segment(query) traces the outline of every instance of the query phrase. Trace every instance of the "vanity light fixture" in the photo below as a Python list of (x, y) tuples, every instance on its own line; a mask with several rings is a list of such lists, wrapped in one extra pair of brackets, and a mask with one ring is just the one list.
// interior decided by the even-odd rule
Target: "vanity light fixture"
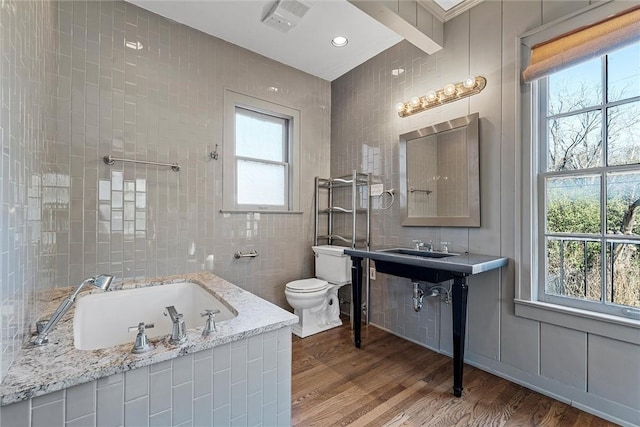
[(465, 78), (462, 82), (446, 84), (443, 88), (436, 91), (429, 91), (424, 96), (418, 97), (412, 97), (409, 101), (396, 104), (396, 111), (400, 117), (405, 117), (454, 101), (479, 93), (486, 87), (486, 79), (481, 76), (475, 77), (472, 76)]
[(331, 44), (335, 47), (343, 47), (347, 45), (348, 44), (348, 40), (346, 37), (342, 36), (336, 36), (331, 40)]

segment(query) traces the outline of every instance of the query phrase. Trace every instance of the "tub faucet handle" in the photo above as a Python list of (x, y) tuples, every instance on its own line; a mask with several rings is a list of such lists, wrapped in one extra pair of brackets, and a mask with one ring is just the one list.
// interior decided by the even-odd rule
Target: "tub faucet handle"
[(137, 333), (132, 353), (137, 354), (144, 353), (150, 351), (152, 347), (148, 340), (146, 333), (146, 329), (154, 328), (154, 323), (145, 324), (144, 322), (140, 322), (137, 326), (132, 326), (128, 328), (129, 332), (137, 331)]
[(205, 337), (209, 336), (213, 331), (218, 331), (215, 322), (215, 314), (221, 313), (219, 309), (211, 310), (213, 309), (206, 309), (204, 313), (201, 313), (201, 317), (207, 317), (204, 329), (203, 328), (202, 336)]

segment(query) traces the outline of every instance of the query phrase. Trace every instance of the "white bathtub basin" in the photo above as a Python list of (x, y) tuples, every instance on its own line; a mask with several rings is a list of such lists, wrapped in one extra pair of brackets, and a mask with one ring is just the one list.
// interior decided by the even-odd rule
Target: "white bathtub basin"
[(173, 305), (183, 315), (187, 330), (205, 326), (205, 319), (201, 315), (205, 309), (217, 309), (221, 312), (214, 317), (217, 324), (236, 317), (237, 313), (197, 284), (189, 282), (175, 283), (99, 293), (85, 296), (77, 300), (73, 322), (74, 346), (81, 350), (92, 350), (103, 349), (127, 343), (133, 344), (137, 332), (129, 332), (129, 327), (136, 326), (141, 322), (148, 324), (154, 323), (155, 327), (146, 331), (149, 339), (170, 334), (172, 329), (170, 317), (164, 315), (165, 307)]

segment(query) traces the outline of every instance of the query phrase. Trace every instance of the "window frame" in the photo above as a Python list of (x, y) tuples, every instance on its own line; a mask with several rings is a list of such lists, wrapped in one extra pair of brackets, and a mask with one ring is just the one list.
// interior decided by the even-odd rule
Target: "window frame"
[[(256, 212), (267, 213), (299, 213), (300, 163), (300, 111), (289, 107), (226, 89), (224, 96), (223, 151), (223, 179), (222, 186), (223, 200), (221, 212), (234, 213)], [(284, 150), (285, 162), (274, 162), (266, 160), (236, 155), (236, 142), (235, 138), (236, 130), (236, 112), (238, 108), (252, 112), (287, 120), (287, 146)], [(237, 183), (237, 160), (245, 160), (254, 161), (266, 164), (283, 164), (285, 168), (285, 204), (281, 205), (238, 204)]]
[(532, 46), (561, 35), (575, 29), (594, 23), (628, 8), (630, 3), (620, 2), (602, 2), (592, 4), (576, 12), (520, 34), (516, 39), (514, 70), (516, 90), (514, 123), (515, 137), (521, 141), (515, 145), (515, 174), (517, 191), (515, 197), (516, 226), (515, 241), (515, 274), (514, 307), (515, 315), (523, 319), (546, 323), (604, 336), (640, 346), (640, 319), (607, 314), (545, 302), (538, 299), (539, 275), (537, 248), (539, 244), (537, 228), (538, 196), (538, 157), (534, 144), (540, 129), (533, 125), (533, 112), (538, 110), (538, 100), (533, 95), (534, 84), (525, 83), (520, 76), (528, 64)]
[[(607, 301), (607, 244), (614, 242), (620, 243), (629, 242), (640, 244), (640, 236), (619, 236), (607, 233), (606, 213), (607, 203), (607, 175), (611, 173), (633, 171), (640, 171), (639, 164), (608, 165), (608, 109), (623, 105), (640, 102), (640, 95), (621, 100), (609, 101), (609, 97), (607, 57), (608, 53), (599, 57), (601, 73), (600, 77), (602, 90), (601, 97), (597, 103), (581, 109), (549, 115), (547, 110), (548, 102), (548, 89), (549, 75), (532, 83), (532, 95), (536, 100), (537, 109), (532, 112), (532, 122), (537, 128), (537, 133), (533, 141), (538, 157), (537, 163), (540, 167), (536, 172), (538, 209), (537, 213), (538, 251), (538, 276), (541, 280), (537, 296), (539, 301), (607, 314), (624, 316), (629, 309), (640, 312), (639, 308), (626, 306)], [(602, 267), (600, 273), (600, 287), (601, 297), (600, 301), (551, 294), (546, 292), (547, 270), (547, 241), (548, 237), (557, 238), (564, 238), (571, 241), (597, 242), (601, 245), (600, 252)], [(600, 232), (596, 234), (547, 232), (547, 179), (557, 177), (578, 177), (587, 175), (600, 176)], [(589, 112), (597, 112), (601, 117), (602, 155), (599, 166), (586, 168), (555, 171), (548, 171), (549, 121), (555, 118), (568, 117)]]

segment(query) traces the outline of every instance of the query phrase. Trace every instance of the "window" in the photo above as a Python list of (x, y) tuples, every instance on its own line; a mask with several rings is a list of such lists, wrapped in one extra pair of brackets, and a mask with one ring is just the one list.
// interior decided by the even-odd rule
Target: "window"
[(225, 119), (224, 162), (223, 185), (223, 211), (251, 211), (288, 212), (297, 209), (298, 148), (297, 150), (299, 112), (289, 108), (229, 91), (225, 95)]
[(533, 93), (538, 105), (537, 129), (538, 177), (538, 276), (541, 284), (538, 288), (538, 300), (611, 314), (635, 317), (640, 304), (640, 43), (637, 42), (543, 77), (534, 84)]

